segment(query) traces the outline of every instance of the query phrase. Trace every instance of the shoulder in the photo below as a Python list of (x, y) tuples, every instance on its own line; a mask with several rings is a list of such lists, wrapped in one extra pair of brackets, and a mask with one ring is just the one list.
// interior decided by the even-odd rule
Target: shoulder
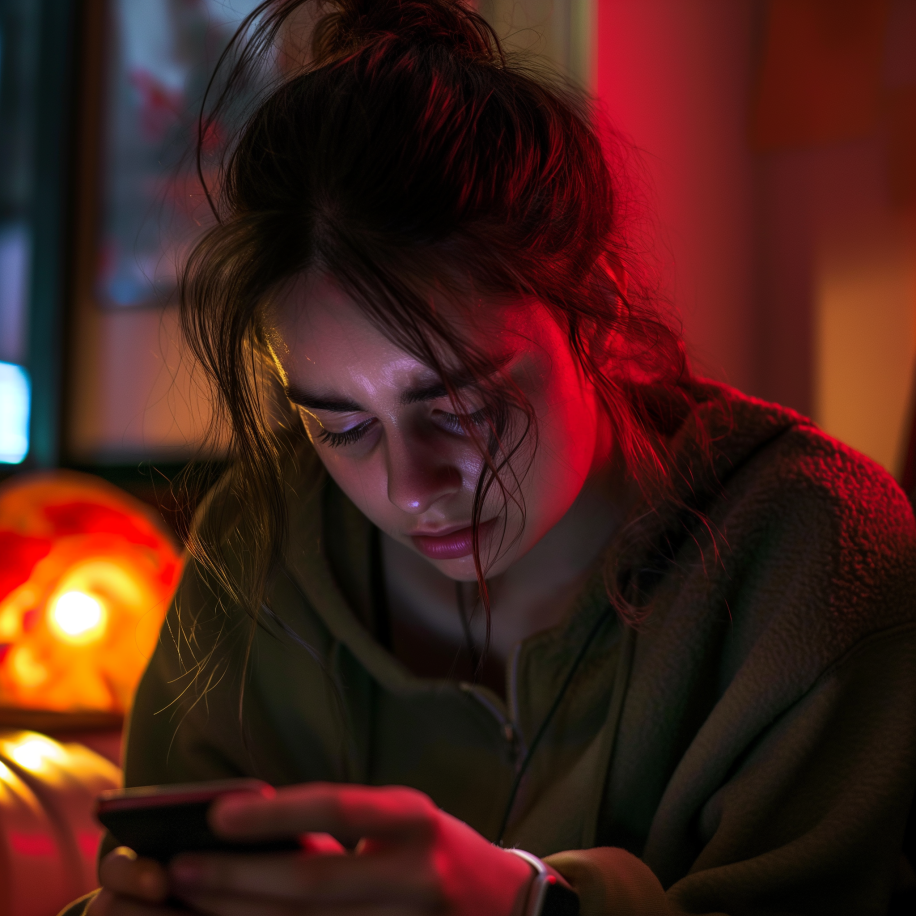
[(823, 638), (838, 654), (871, 633), (916, 620), (916, 525), (909, 501), (891, 476), (875, 462), (820, 430), (812, 421), (783, 408), (726, 391), (723, 406), (711, 410), (729, 412), (729, 425), (719, 424), (719, 439), (713, 443), (718, 485), (710, 489), (705, 511), (720, 533), (723, 563), (734, 582), (754, 583), (759, 599), (746, 602), (771, 619), (779, 618), (782, 606), (795, 624), (824, 628)]
[(755, 400), (720, 386), (712, 386), (673, 439), (679, 494), (648, 514), (626, 550), (624, 571), (647, 598), (640, 607), (642, 652), (659, 651), (669, 659), (706, 659), (707, 670), (717, 670), (720, 684), (730, 684), (743, 670), (750, 681), (777, 685), (786, 696), (803, 693), (820, 675), (874, 636), (916, 623), (916, 524), (905, 496), (887, 472), (866, 457), (822, 432), (809, 420), (782, 407)]
[(710, 487), (710, 497), (764, 524), (801, 525), (809, 529), (825, 525), (825, 532), (836, 539), (835, 547), (851, 546), (859, 541), (863, 548), (911, 547), (916, 539), (916, 525), (911, 505), (892, 476), (873, 460), (820, 430), (812, 421), (792, 411), (725, 389), (721, 403), (707, 409), (716, 486)]

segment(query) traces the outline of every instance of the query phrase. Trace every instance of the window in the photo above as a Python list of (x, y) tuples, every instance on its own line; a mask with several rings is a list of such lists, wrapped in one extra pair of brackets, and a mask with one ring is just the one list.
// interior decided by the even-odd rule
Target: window
[(28, 368), (29, 301), (33, 243), (32, 213), (35, 181), (34, 162), (36, 93), (36, 71), (39, 53), (39, 4), (25, 0), (0, 0), (0, 464), (18, 464), (24, 460), (29, 450), (29, 419), (31, 404), (31, 389)]

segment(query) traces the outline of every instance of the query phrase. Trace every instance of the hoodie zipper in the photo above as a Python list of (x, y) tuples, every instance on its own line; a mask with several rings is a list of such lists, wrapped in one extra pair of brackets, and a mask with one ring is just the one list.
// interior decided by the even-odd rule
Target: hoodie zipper
[(521, 647), (519, 643), (513, 650), (507, 670), (507, 699), (508, 715), (483, 691), (479, 690), (477, 686), (468, 682), (460, 682), (459, 688), (472, 697), (489, 712), (499, 726), (502, 738), (508, 750), (514, 769), (518, 770), (527, 750), (518, 725), (519, 715), (517, 689), (517, 670)]

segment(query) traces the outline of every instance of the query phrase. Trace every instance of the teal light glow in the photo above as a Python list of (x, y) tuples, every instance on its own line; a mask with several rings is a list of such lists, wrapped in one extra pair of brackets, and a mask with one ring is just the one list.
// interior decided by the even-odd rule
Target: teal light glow
[(26, 370), (12, 363), (0, 362), (0, 463), (18, 464), (25, 458), (29, 448), (30, 383)]

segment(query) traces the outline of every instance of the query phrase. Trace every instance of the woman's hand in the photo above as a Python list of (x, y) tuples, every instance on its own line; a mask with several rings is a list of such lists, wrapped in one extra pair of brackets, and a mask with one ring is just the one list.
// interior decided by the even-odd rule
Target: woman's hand
[[(154, 860), (140, 857), (132, 850), (126, 847), (118, 847), (107, 854), (100, 864), (100, 877), (102, 886), (99, 893), (90, 904), (85, 916), (179, 916), (188, 912), (165, 904), (175, 904), (174, 896), (170, 899), (172, 883), (165, 868)], [(302, 836), (303, 853), (344, 853), (343, 847), (331, 837), (317, 834)]]
[(151, 859), (140, 858), (131, 850), (125, 847), (119, 847), (107, 854), (101, 863), (99, 872), (102, 888), (87, 910), (86, 916), (167, 916), (175, 916), (180, 911), (164, 906), (169, 892), (169, 876), (163, 867)]
[[(412, 789), (315, 783), (280, 789), (271, 799), (248, 794), (217, 799), (209, 815), (214, 831), (230, 840), (282, 839), (291, 835), (327, 834), (336, 839), (313, 837), (301, 852), (245, 855), (230, 853), (185, 854), (174, 859), (169, 869), (172, 892), (195, 912), (220, 916), (290, 916), (294, 913), (330, 913), (351, 915), (440, 913), (464, 916), (510, 916), (520, 904), (533, 875), (527, 862), (494, 846), (464, 823), (438, 809), (428, 797)], [(137, 916), (156, 913), (138, 908)]]

